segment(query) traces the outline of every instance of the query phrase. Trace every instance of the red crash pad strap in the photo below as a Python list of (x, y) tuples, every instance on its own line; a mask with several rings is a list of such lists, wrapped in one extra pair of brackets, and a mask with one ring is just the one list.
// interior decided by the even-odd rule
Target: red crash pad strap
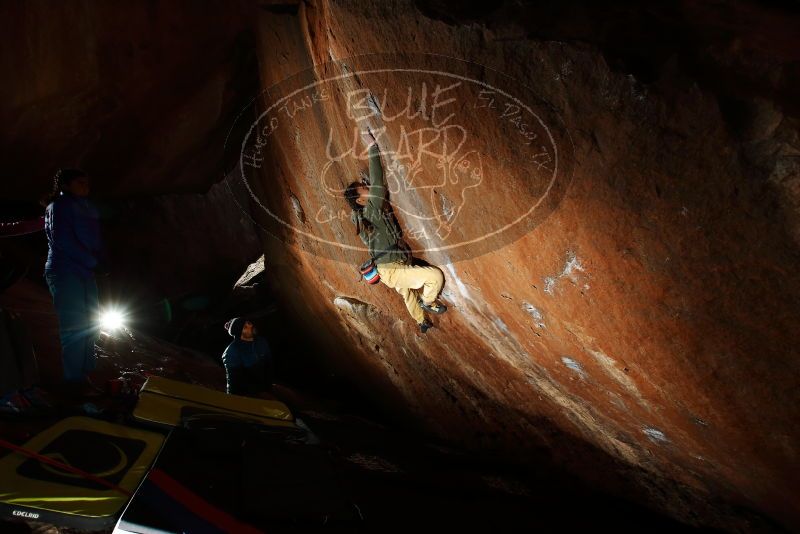
[(130, 492), (101, 478), (74, 467), (67, 464), (42, 455), (36, 452), (14, 444), (4, 440), (0, 439), (0, 446), (22, 454), (31, 458), (77, 475), (119, 492), (128, 497), (132, 495)]
[(238, 520), (210, 503), (161, 470), (156, 468), (150, 471), (147, 479), (154, 484), (161, 490), (173, 498), (192, 512), (225, 532), (233, 532), (247, 534), (261, 534), (261, 531)]

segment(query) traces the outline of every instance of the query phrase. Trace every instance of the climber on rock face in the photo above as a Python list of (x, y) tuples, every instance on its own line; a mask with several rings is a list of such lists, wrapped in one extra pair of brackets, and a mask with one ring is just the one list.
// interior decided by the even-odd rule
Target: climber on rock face
[(367, 247), (382, 282), (395, 290), (401, 295), (410, 314), (424, 334), (432, 325), (425, 319), (424, 311), (437, 314), (445, 313), (447, 307), (436, 300), (444, 283), (444, 275), (438, 267), (427, 265), (413, 265), (410, 249), (402, 238), (402, 232), (386, 199), (387, 193), (380, 156), (380, 150), (370, 130), (368, 138), (371, 143), (369, 150), (369, 184), (359, 181), (352, 182), (345, 190), (344, 196), (353, 211), (352, 219), (356, 226), (357, 233)]

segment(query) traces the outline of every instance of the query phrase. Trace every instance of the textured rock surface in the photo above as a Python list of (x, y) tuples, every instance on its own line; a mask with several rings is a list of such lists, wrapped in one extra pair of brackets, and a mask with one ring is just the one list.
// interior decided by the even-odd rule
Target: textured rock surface
[[(305, 340), (315, 340), (321, 355), (297, 354), (310, 365), (323, 359), (382, 407), (419, 428), (476, 450), (505, 453), (531, 465), (550, 459), (600, 487), (666, 511), (684, 522), (747, 530), (768, 527), (769, 520), (800, 529), (797, 386), (800, 303), (800, 144), (797, 125), (800, 66), (796, 8), (734, 3), (664, 3), (657, 7), (561, 2), (542, 7), (526, 2), (372, 1), (317, 0), (312, 2), (207, 3), (201, 12), (194, 4), (4, 3), (0, 11), (6, 41), (20, 46), (0, 51), (0, 69), (14, 78), (0, 87), (2, 198), (34, 200), (46, 189), (55, 167), (78, 164), (92, 173), (99, 193), (129, 202), (136, 229), (116, 228), (138, 254), (130, 269), (158, 280), (158, 291), (197, 291), (220, 261), (243, 268), (259, 255), (249, 238), (237, 256), (230, 237), (253, 230), (245, 211), (264, 227), (265, 270)], [(422, 194), (393, 189), (394, 211), (416, 249), (435, 248), (450, 239), (480, 236), (544, 198), (542, 209), (500, 240), (417, 254), (445, 271), (444, 299), (451, 308), (425, 337), (419, 334), (394, 290), (359, 283), (354, 266), (364, 258), (343, 202), (335, 191), (365, 170), (366, 162), (352, 157), (329, 167), (329, 145), (340, 151), (353, 143), (355, 122), (345, 98), (349, 91), (368, 90), (365, 119), (387, 151), (396, 151), (418, 119), (388, 118), (394, 109), (382, 95), (404, 95), (422, 79), (411, 72), (349, 76), (384, 61), (383, 52), (394, 52), (394, 66), (439, 67), (453, 56), (452, 68), (521, 92), (554, 137), (542, 152), (552, 159), (558, 147), (563, 178), (544, 196), (536, 159), (525, 163), (512, 125), (485, 111), (460, 109), (458, 118), (481, 157), (465, 160), (479, 175), (448, 167), (448, 180)], [(261, 112), (289, 89), (330, 76), (343, 76), (327, 84), (329, 98), (293, 112), (291, 127), (271, 131), (249, 183), (255, 202), (210, 186), (233, 167), (240, 147), (225, 135), (258, 86), (269, 91), (255, 102)], [(432, 160), (408, 168), (428, 181), (443, 173)], [(241, 142), (249, 121), (247, 114), (237, 121), (231, 139)], [(476, 96), (465, 84), (452, 92), (460, 103)], [(173, 228), (176, 232), (152, 250), (144, 247)], [(257, 206), (258, 202), (294, 227), (282, 226)], [(423, 107), (420, 94), (412, 96), (412, 111)], [(324, 245), (319, 237), (350, 248)], [(150, 201), (129, 197), (166, 195)], [(395, 156), (382, 156), (387, 169)]]
[[(364, 255), (352, 250), (327, 251), (317, 237), (359, 245), (349, 218), (314, 218), (322, 210), (335, 214), (345, 206), (320, 186), (330, 131), (339, 147), (350, 142), (355, 125), (342, 94), (364, 88), (374, 95), (405, 93), (414, 76), (348, 76), (327, 85), (332, 99), (292, 115), (292, 128), (277, 128), (265, 143), (255, 191), (268, 209), (296, 228), (271, 226), (278, 239), (267, 237), (267, 269), (281, 281), (287, 306), (297, 318), (315, 321), (315, 334), (336, 366), (375, 399), (432, 432), (479, 449), (503, 450), (531, 460), (542, 451), (601, 485), (661, 507), (683, 520), (732, 528), (752, 528), (759, 522), (734, 506), (748, 505), (787, 525), (798, 525), (798, 315), (797, 160), (797, 118), (783, 115), (780, 90), (770, 91), (775, 100), (756, 100), (752, 94), (726, 100), (682, 71), (676, 57), (666, 57), (647, 84), (610, 67), (597, 45), (538, 40), (512, 25), (492, 26), (429, 19), (408, 2), (315, 2), (292, 8), (264, 8), (257, 22), (261, 84), (266, 90), (259, 108), (266, 111), (286, 91), (274, 85), (291, 76), (305, 83), (374, 66), (366, 52), (431, 51), (474, 61), (509, 74), (557, 109), (572, 140), (572, 180), (559, 204), (530, 231), (499, 248), (451, 262), (442, 251), (421, 255), (442, 267), (447, 281), (443, 296), (452, 308), (426, 337), (419, 334), (394, 291), (359, 283), (353, 267)], [(519, 147), (507, 146), (510, 135), (479, 113), (459, 118), (469, 131), (494, 150), (484, 158), (480, 200), (484, 215), (458, 219), (459, 230), (474, 233), (531, 200), (519, 177), (533, 166), (512, 163)], [(385, 109), (365, 122), (375, 130), (387, 127), (379, 140), (385, 149), (396, 150), (401, 140), (400, 123), (387, 121)], [(770, 56), (769, 48), (753, 49), (740, 42), (738, 51), (716, 50), (720, 70), (742, 58)], [(792, 75), (790, 58), (772, 57), (778, 88)], [(407, 215), (408, 196), (393, 195), (398, 220), (407, 228), (419, 223)], [(341, 188), (367, 166), (362, 162), (344, 162), (337, 182)], [(436, 235), (436, 222), (422, 222), (430, 237)], [(438, 170), (423, 163), (421, 173), (432, 177)], [(409, 236), (417, 248), (431, 245)], [(261, 223), (270, 228), (270, 217), (261, 213)]]

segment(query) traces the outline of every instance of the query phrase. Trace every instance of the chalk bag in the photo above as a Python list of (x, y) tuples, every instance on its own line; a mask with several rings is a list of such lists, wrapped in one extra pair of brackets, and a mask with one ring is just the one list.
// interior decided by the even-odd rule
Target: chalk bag
[(378, 283), (380, 281), (380, 277), (374, 260), (370, 258), (366, 261), (360, 265), (359, 270), (363, 278), (371, 285)]

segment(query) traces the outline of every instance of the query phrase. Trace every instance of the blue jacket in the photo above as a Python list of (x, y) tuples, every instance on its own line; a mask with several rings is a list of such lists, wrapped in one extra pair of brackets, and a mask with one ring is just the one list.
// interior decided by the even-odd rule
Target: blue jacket
[(261, 361), (268, 362), (271, 358), (269, 347), (265, 338), (260, 336), (256, 336), (253, 341), (246, 341), (237, 339), (230, 343), (223, 353), (222, 358), (225, 367), (229, 369), (232, 368), (251, 367)]
[(87, 198), (80, 198), (67, 193), (63, 193), (47, 206), (45, 216), (45, 229), (49, 246), (47, 261), (45, 267), (45, 272), (71, 272), (85, 278), (94, 276), (94, 270), (102, 253), (102, 245), (97, 210)]

